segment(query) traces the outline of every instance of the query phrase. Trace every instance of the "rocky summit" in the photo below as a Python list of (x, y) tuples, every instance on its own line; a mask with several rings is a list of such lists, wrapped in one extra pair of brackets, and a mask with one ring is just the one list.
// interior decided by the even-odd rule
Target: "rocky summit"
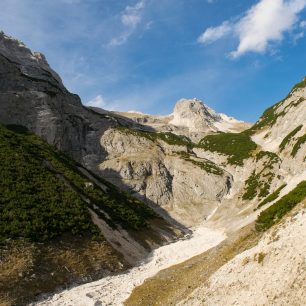
[[(175, 104), (173, 113), (167, 116), (150, 115), (137, 112), (113, 112), (83, 105), (79, 97), (66, 89), (58, 74), (51, 68), (43, 55), (31, 51), (21, 42), (0, 32), (0, 153), (1, 157), (0, 194), (0, 271), (0, 305), (24, 305), (31, 302), (37, 305), (121, 305), (125, 301), (127, 305), (258, 305), (300, 305), (305, 299), (305, 236), (304, 225), (306, 166), (306, 83), (305, 79), (293, 87), (286, 97), (266, 110), (255, 124), (250, 124), (216, 112), (198, 99), (181, 99)], [(65, 291), (60, 291), (72, 285), (79, 285)], [(277, 282), (283, 289), (275, 288)]]

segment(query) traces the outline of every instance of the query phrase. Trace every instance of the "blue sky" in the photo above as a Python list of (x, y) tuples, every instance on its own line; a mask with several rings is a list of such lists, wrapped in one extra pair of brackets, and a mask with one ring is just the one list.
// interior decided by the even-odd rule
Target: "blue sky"
[(265, 108), (283, 98), (290, 91), (291, 87), (306, 75), (306, 43), (304, 35), (306, 28), (306, 0), (133, 0), (1, 0), (0, 27), (5, 33), (21, 40), (34, 51), (39, 51), (45, 54), (50, 64), (60, 75), (69, 90), (80, 95), (84, 104), (90, 103), (108, 109), (141, 111), (153, 114), (166, 114), (171, 112), (176, 101), (181, 98), (190, 98), (197, 97), (216, 110), (246, 121), (255, 121)]

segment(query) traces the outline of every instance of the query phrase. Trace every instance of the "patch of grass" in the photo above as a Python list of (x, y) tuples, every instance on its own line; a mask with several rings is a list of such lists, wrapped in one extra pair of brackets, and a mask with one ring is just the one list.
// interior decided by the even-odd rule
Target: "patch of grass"
[(285, 187), (286, 187), (287, 184), (284, 184), (282, 185), (267, 197), (260, 203), (259, 204), (257, 207), (257, 209), (258, 209), (264, 205), (273, 201), (278, 198), (280, 191)]
[(300, 125), (292, 131), (284, 138), (279, 147), (280, 149), (280, 151), (283, 151), (284, 150), (286, 146), (296, 134), (300, 131), (303, 126), (304, 125)]
[(273, 126), (273, 124), (277, 121), (278, 117), (282, 116), (285, 114), (283, 113), (276, 113), (277, 108), (280, 106), (283, 101), (283, 100), (265, 110), (261, 117), (260, 118), (248, 131), (252, 134), (261, 129), (267, 126)]
[(261, 159), (266, 158), (263, 164), (263, 169), (258, 173), (254, 170), (250, 176), (245, 183), (245, 191), (242, 197), (243, 200), (252, 200), (257, 196), (260, 198), (266, 197), (269, 193), (270, 186), (275, 175), (273, 168), (274, 164), (280, 161), (279, 157), (274, 153), (265, 151), (261, 151), (256, 155), (255, 159), (257, 162)]
[(256, 190), (259, 188), (260, 184), (260, 178), (259, 174), (255, 174), (255, 169), (250, 176), (246, 181), (245, 184), (246, 186), (245, 191), (242, 197), (243, 200), (250, 200), (254, 199), (257, 195), (258, 191)]
[(300, 89), (306, 87), (306, 77), (304, 77), (304, 79), (300, 82), (295, 85), (292, 89), (292, 92), (298, 89)]
[(152, 141), (161, 140), (171, 145), (183, 146), (192, 147), (193, 145), (189, 138), (185, 136), (181, 136), (174, 134), (170, 132), (153, 132), (138, 130), (128, 128), (124, 127), (119, 127), (118, 130), (127, 134), (131, 134), (138, 137), (143, 137), (148, 139)]
[(261, 212), (256, 221), (256, 225), (255, 226), (257, 231), (265, 231), (281, 220), (281, 218), (287, 214), (290, 211), (299, 203), (306, 198), (306, 181), (302, 181), (290, 192), (275, 203), (265, 210)]
[(191, 158), (190, 154), (189, 154), (185, 152), (179, 152), (178, 154), (185, 160), (192, 163), (202, 169), (208, 173), (214, 174), (217, 175), (222, 175), (224, 174), (224, 170), (219, 167), (214, 163), (212, 161), (206, 160), (197, 161)]
[(243, 132), (238, 134), (232, 133), (221, 133), (213, 135), (209, 135), (205, 137), (200, 141), (198, 145), (199, 147), (212, 152), (218, 152), (222, 154), (228, 155), (228, 162), (229, 164), (242, 166), (245, 159), (249, 158), (254, 150), (258, 147), (251, 139), (249, 135)]
[(304, 97), (300, 97), (296, 102), (292, 103), (293, 104), (288, 106), (291, 106), (296, 107), (297, 106), (303, 102), (306, 101), (306, 99)]
[(292, 150), (291, 154), (294, 158), (301, 147), (306, 141), (306, 134), (304, 134), (304, 135), (298, 138), (297, 139), (297, 140)]
[[(81, 166), (51, 146), (35, 135), (28, 132), (24, 127), (10, 125), (8, 129), (0, 125), (0, 157), (1, 161), (0, 184), (0, 241), (22, 237), (34, 241), (47, 241), (68, 233), (75, 235), (91, 234), (93, 238), (99, 236), (99, 229), (92, 223), (88, 208), (92, 209), (102, 218), (113, 225), (120, 224), (126, 228), (137, 229), (147, 226), (147, 220), (156, 216), (154, 212), (143, 203), (120, 191), (111, 184), (98, 177), (94, 177), (107, 188), (106, 192), (93, 182), (90, 189), (86, 185), (91, 180), (79, 170)], [(111, 219), (107, 218), (103, 212), (107, 213)]]
[(260, 130), (265, 127), (270, 127), (274, 125), (278, 118), (283, 116), (287, 113), (288, 109), (288, 108), (295, 107), (304, 101), (305, 101), (305, 99), (301, 97), (295, 102), (290, 103), (282, 112), (276, 112), (279, 107), (284, 101), (290, 97), (295, 90), (306, 87), (306, 78), (304, 78), (303, 81), (295, 85), (287, 96), (287, 97), (282, 100), (274, 105), (265, 110), (261, 117), (260, 118), (249, 130), (245, 131), (246, 133), (253, 134), (257, 131)]
[(281, 160), (280, 159), (277, 154), (274, 153), (269, 151), (261, 151), (255, 155), (257, 156), (255, 157), (256, 161), (258, 161), (266, 157), (267, 159), (267, 160), (264, 164), (265, 167), (270, 167), (268, 168), (272, 169), (271, 166), (275, 163), (276, 163)]
[(263, 264), (264, 259), (266, 255), (265, 253), (261, 252), (255, 255), (256, 258), (255, 258), (259, 264)]

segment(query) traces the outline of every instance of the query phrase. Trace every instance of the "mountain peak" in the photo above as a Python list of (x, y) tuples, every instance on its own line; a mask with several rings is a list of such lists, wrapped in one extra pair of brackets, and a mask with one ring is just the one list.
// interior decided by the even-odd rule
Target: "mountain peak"
[(22, 72), (26, 75), (33, 77), (37, 77), (37, 73), (39, 69), (49, 72), (54, 79), (63, 87), (62, 81), (60, 77), (49, 65), (45, 57), (42, 53), (38, 52), (32, 52), (24, 43), (19, 40), (7, 35), (2, 31), (0, 31), (0, 55), (1, 55), (10, 61), (16, 63), (22, 67)]
[(209, 107), (200, 100), (196, 98), (191, 99), (180, 99), (176, 104), (174, 108), (173, 114), (173, 118), (169, 123), (176, 126), (183, 126), (189, 128), (190, 132), (207, 131), (227, 131), (236, 130), (238, 124), (242, 124), (244, 123), (226, 115), (217, 113), (216, 111)]

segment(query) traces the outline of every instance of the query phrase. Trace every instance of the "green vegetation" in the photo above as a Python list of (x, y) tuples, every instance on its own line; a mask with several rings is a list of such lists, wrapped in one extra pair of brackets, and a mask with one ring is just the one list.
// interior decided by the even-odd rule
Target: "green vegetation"
[(298, 89), (306, 87), (306, 77), (304, 77), (304, 78), (301, 82), (296, 84), (292, 89), (291, 91), (294, 91)]
[(212, 161), (206, 160), (197, 161), (191, 158), (191, 155), (185, 152), (179, 152), (178, 154), (185, 160), (192, 163), (200, 168), (204, 170), (208, 173), (211, 173), (217, 175), (223, 175), (224, 173), (224, 171), (214, 163)]
[(265, 253), (261, 252), (257, 254), (257, 261), (259, 264), (263, 264), (264, 259), (266, 255)]
[(279, 162), (280, 160), (280, 159), (277, 154), (274, 153), (269, 151), (259, 151), (261, 152), (257, 153), (255, 158), (257, 162), (265, 157), (267, 158), (267, 160), (264, 164), (265, 167), (268, 168), (273, 169), (273, 164)]
[(252, 134), (261, 129), (267, 126), (273, 126), (276, 121), (277, 121), (278, 117), (286, 115), (285, 114), (285, 112), (277, 113), (276, 112), (277, 108), (282, 104), (284, 100), (281, 101), (265, 110), (264, 112), (258, 121), (248, 130), (245, 132)]
[(306, 141), (306, 134), (304, 134), (304, 135), (298, 138), (297, 139), (297, 140), (292, 150), (291, 154), (294, 158), (295, 157), (298, 151), (301, 147)]
[(286, 146), (296, 134), (300, 131), (303, 126), (304, 125), (301, 125), (299, 126), (292, 131), (284, 138), (279, 147), (281, 152), (282, 151), (284, 150)]
[(286, 107), (291, 107), (291, 106), (295, 107), (302, 103), (302, 102), (306, 101), (304, 97), (300, 97), (296, 102), (292, 103), (293, 104)]
[(285, 187), (286, 187), (287, 184), (284, 184), (282, 185), (267, 197), (260, 203), (259, 204), (257, 207), (257, 209), (261, 207), (266, 204), (271, 202), (278, 198), (280, 191)]
[(270, 186), (275, 175), (273, 169), (273, 165), (281, 160), (279, 158), (275, 153), (264, 151), (260, 151), (255, 158), (257, 162), (265, 157), (266, 159), (263, 164), (263, 168), (258, 174), (254, 170), (250, 176), (246, 181), (245, 191), (242, 197), (243, 200), (252, 200), (257, 196), (260, 198), (266, 197), (269, 193)]
[(152, 132), (140, 130), (137, 130), (124, 127), (121, 127), (117, 129), (127, 134), (131, 134), (138, 137), (143, 137), (148, 139), (152, 141), (161, 140), (171, 145), (186, 146), (190, 147), (194, 145), (193, 144), (190, 140), (190, 139), (185, 136), (181, 136), (174, 134), (170, 132)]
[(265, 188), (265, 185), (262, 185), (262, 183), (260, 179), (260, 174), (256, 174), (254, 170), (250, 176), (246, 181), (246, 186), (245, 191), (242, 197), (243, 200), (251, 200), (255, 198), (256, 197), (258, 193), (258, 189), (263, 188)]
[[(6, 127), (0, 126), (0, 157), (1, 161), (0, 184), (0, 241), (10, 238), (22, 237), (34, 241), (45, 241), (60, 236), (65, 233), (70, 233), (74, 235), (89, 234), (95, 236), (100, 232), (92, 222), (87, 208), (93, 209), (101, 218), (115, 226), (115, 222), (127, 228), (138, 229), (147, 225), (147, 220), (155, 216), (154, 212), (141, 202), (120, 191), (109, 183), (97, 177), (94, 178), (107, 188), (106, 192), (95, 184), (79, 170), (81, 166), (36, 136), (28, 132), (25, 128), (18, 126), (10, 126)], [(103, 213), (105, 212), (110, 216), (111, 220)]]
[(247, 133), (252, 134), (261, 129), (265, 127), (270, 126), (270, 127), (274, 125), (278, 118), (284, 116), (287, 112), (289, 108), (298, 106), (298, 105), (306, 100), (302, 97), (300, 98), (295, 102), (293, 102), (286, 106), (286, 108), (282, 111), (277, 113), (276, 111), (283, 102), (291, 96), (293, 91), (297, 90), (297, 89), (306, 87), (306, 78), (304, 78), (303, 81), (295, 85), (287, 96), (287, 97), (282, 100), (269, 108), (265, 110), (265, 111), (260, 118), (249, 130), (245, 131)]
[(228, 163), (242, 166), (244, 159), (249, 158), (254, 150), (258, 147), (251, 139), (249, 135), (243, 132), (238, 134), (232, 133), (221, 133), (213, 135), (209, 135), (203, 138), (199, 143), (198, 147), (214, 152), (218, 152), (229, 156), (228, 159)]
[(279, 200), (261, 213), (258, 217), (256, 221), (256, 225), (255, 226), (258, 231), (264, 231), (268, 229), (278, 222), (283, 216), (291, 210), (299, 203), (306, 198), (306, 181), (303, 181), (297, 185), (293, 190)]

